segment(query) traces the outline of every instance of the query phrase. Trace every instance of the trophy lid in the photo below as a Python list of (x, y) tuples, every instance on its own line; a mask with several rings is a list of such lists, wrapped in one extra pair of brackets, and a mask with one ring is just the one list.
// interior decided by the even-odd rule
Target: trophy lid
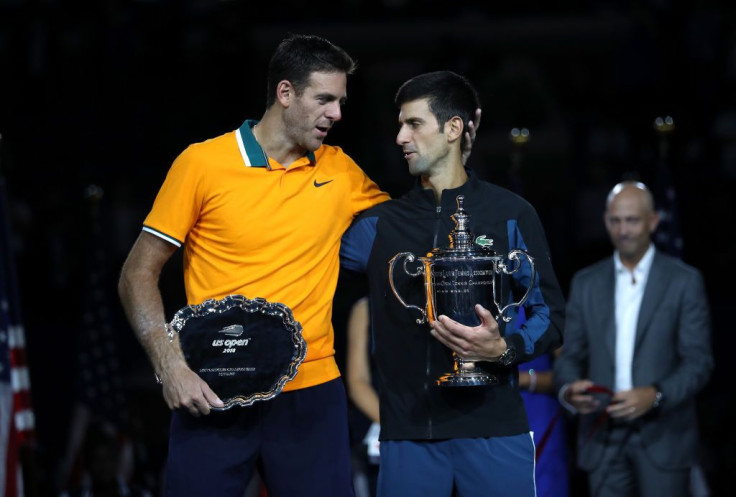
[(443, 249), (437, 248), (433, 249), (428, 255), (434, 257), (446, 255), (451, 257), (464, 256), (490, 256), (495, 255), (495, 251), (488, 247), (481, 247), (475, 243), (475, 236), (473, 232), (470, 228), (470, 215), (464, 208), (464, 195), (456, 196), (457, 210), (451, 217), (455, 223), (455, 227), (449, 235), (449, 246)]
[(449, 235), (450, 243), (449, 248), (461, 251), (465, 251), (472, 250), (474, 235), (469, 226), (469, 222), (470, 216), (463, 207), (464, 199), (464, 195), (458, 195), (456, 199), (457, 205), (457, 210), (451, 217), (454, 221), (456, 226)]

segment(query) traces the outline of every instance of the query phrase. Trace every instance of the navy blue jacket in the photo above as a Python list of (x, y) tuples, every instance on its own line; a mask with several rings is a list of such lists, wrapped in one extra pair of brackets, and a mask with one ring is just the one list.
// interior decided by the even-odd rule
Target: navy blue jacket
[[(380, 204), (361, 214), (342, 238), (341, 259), (344, 268), (367, 273), (371, 303), (372, 349), (376, 368), (373, 374), (380, 392), (381, 440), (421, 440), (514, 435), (530, 431), (518, 386), (518, 372), (516, 363), (508, 367), (488, 362), (477, 363), (501, 379), (501, 384), (489, 387), (443, 388), (436, 386), (436, 378), (453, 370), (452, 352), (431, 336), (427, 324), (416, 324), (420, 312), (403, 307), (390, 290), (388, 274), (389, 260), (399, 252), (411, 252), (417, 256), (425, 256), (432, 248), (449, 246), (449, 234), (456, 225), (450, 216), (456, 212), (456, 195), (465, 195), (464, 208), (470, 215), (470, 227), (476, 237), (484, 235), (493, 241), (493, 250), (502, 255), (515, 248), (526, 250), (535, 260), (537, 275), (531, 294), (524, 307), (526, 322), (521, 326), (514, 311), (514, 321), (500, 328), (507, 342), (515, 345), (518, 364), (561, 346), (564, 315), (564, 299), (550, 262), (548, 247), (542, 226), (533, 207), (520, 197), (498, 186), (479, 180), (471, 173), (467, 182), (459, 188), (443, 191), (439, 206), (432, 191), (417, 186), (402, 198)], [(411, 277), (403, 272), (403, 263), (395, 265), (394, 278), (399, 293), (406, 302), (424, 309), (426, 301), (422, 277)], [(528, 265), (511, 276), (504, 276), (503, 288), (513, 288), (515, 302), (522, 296), (530, 277)]]

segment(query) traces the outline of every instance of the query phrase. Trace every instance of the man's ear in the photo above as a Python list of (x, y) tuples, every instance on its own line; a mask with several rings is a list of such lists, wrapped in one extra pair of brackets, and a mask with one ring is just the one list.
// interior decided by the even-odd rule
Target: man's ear
[(462, 140), (464, 132), (464, 124), (462, 119), (458, 116), (454, 116), (448, 120), (445, 124), (445, 133), (446, 133), (448, 142), (453, 142), (459, 139)]
[(291, 83), (287, 80), (282, 80), (277, 84), (276, 91), (276, 100), (284, 107), (288, 107), (292, 101), (296, 94), (295, 90)]

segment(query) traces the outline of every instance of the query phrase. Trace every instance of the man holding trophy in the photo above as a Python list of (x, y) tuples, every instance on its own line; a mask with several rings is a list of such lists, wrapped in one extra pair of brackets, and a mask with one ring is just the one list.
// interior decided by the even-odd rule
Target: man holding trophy
[(551, 265), (545, 236), (536, 212), (530, 204), (509, 191), (478, 179), (461, 161), (464, 133), (479, 103), (476, 91), (465, 78), (447, 70), (416, 76), (402, 85), (397, 94), (400, 130), (396, 140), (419, 184), (402, 198), (383, 203), (361, 214), (342, 239), (341, 258), (345, 268), (368, 273), (375, 373), (380, 399), (381, 457), (378, 497), (397, 496), (459, 497), (478, 496), (534, 497), (534, 447), (518, 385), (517, 364), (557, 348), (562, 342), (564, 300)]

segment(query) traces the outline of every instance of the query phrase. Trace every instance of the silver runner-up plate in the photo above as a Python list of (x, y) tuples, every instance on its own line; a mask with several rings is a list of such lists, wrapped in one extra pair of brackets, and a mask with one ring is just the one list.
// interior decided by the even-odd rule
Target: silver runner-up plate
[(179, 310), (168, 325), (169, 336), (173, 340), (176, 332), (186, 361), (190, 368), (202, 378), (224, 403), (224, 407), (213, 410), (226, 410), (234, 406), (249, 406), (258, 401), (270, 400), (281, 392), (286, 383), (295, 377), (299, 366), (305, 357), (307, 347), (302, 335), (302, 325), (295, 320), (290, 308), (280, 303), (271, 303), (262, 298), (249, 299), (241, 295), (231, 295), (220, 299), (209, 299), (200, 304), (187, 306)]

